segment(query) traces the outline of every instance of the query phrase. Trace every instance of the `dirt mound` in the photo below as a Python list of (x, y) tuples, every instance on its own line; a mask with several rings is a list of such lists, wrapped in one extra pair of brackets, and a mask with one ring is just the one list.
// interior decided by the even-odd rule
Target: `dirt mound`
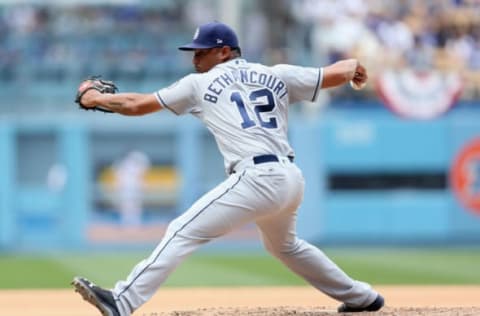
[[(279, 306), (281, 307), (263, 308), (209, 308), (186, 311), (174, 311), (166, 313), (157, 313), (151, 315), (166, 316), (253, 316), (328, 316), (339, 315), (336, 311), (327, 309), (320, 307), (291, 307)], [(387, 307), (378, 312), (372, 313), (362, 313), (362, 316), (416, 316), (420, 315), (437, 316), (469, 316), (480, 315), (480, 307), (436, 308), (389, 308)], [(342, 315), (359, 315), (356, 313), (347, 313)]]
[[(314, 289), (307, 286), (297, 287), (256, 287), (214, 288), (161, 288), (152, 299), (134, 313), (139, 316), (263, 316), (326, 316), (341, 315), (335, 311), (339, 303)], [(365, 316), (480, 316), (480, 304), (479, 300), (480, 286), (382, 286), (374, 287), (386, 298), (386, 307), (377, 313), (360, 313)], [(99, 315), (98, 310), (86, 302), (72, 289), (61, 289), (57, 290), (0, 290), (0, 315), (17, 316), (90, 316)], [(361, 316), (356, 314), (341, 314), (352, 316)]]

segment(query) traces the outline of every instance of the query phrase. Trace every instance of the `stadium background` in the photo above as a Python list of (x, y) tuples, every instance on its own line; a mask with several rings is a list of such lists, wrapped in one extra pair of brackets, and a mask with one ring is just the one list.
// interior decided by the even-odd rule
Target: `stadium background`
[[(117, 81), (122, 91), (153, 92), (192, 71), (190, 56), (176, 51), (179, 44), (189, 41), (197, 24), (217, 19), (230, 24), (239, 31), (244, 57), (268, 64), (289, 63), (320, 66), (345, 57), (359, 57), (369, 68), (371, 83), (359, 93), (347, 87), (323, 92), (317, 104), (297, 104), (291, 110), (290, 138), (308, 185), (299, 217), (299, 235), (321, 246), (350, 273), (378, 284), (479, 284), (480, 276), (478, 271), (480, 232), (480, 152), (474, 150), (465, 165), (455, 167), (460, 155), (479, 138), (480, 58), (480, 14), (478, 1), (403, 1), (389, 2), (368, 0), (320, 1), (127, 1), (4, 1), (0, 1), (0, 176), (0, 284), (2, 288), (36, 288), (67, 287), (72, 275), (84, 274), (107, 286), (123, 276), (161, 237), (166, 223), (224, 177), (223, 164), (210, 135), (191, 117), (175, 117), (166, 111), (139, 119), (79, 111), (73, 101), (78, 82), (92, 73)], [(304, 284), (262, 253), (253, 227), (246, 227), (208, 246), (171, 277), (170, 285), (279, 285)], [(463, 80), (463, 91), (452, 108), (432, 117), (398, 116), (380, 97), (377, 83), (388, 70), (401, 75), (405, 70), (439, 74), (441, 79), (453, 74)], [(142, 152), (151, 164), (142, 182), (144, 202), (140, 225), (126, 225), (119, 216), (115, 186), (114, 166), (131, 151)], [(407, 109), (415, 106), (424, 95), (421, 87), (408, 93)], [(440, 83), (433, 95), (451, 98)], [(467, 186), (453, 187), (456, 177), (467, 177)]]

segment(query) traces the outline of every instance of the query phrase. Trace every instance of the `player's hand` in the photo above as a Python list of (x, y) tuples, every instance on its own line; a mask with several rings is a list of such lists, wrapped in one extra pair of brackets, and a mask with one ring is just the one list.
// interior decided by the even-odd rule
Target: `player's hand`
[(357, 59), (353, 58), (349, 59), (338, 61), (333, 64), (323, 67), (323, 77), (322, 84), (321, 88), (327, 88), (336, 87), (350, 82), (353, 88), (358, 89), (362, 88), (359, 86), (365, 85), (368, 78), (367, 73), (365, 67), (360, 64)]
[(358, 64), (355, 70), (354, 76), (353, 76), (352, 80), (357, 83), (363, 83), (367, 81), (368, 77), (366, 69), (360, 64)]
[(95, 108), (96, 105), (95, 98), (101, 94), (102, 93), (95, 89), (89, 89), (82, 95), (81, 102), (82, 106), (86, 108)]
[(350, 84), (353, 89), (359, 90), (364, 88), (367, 82), (368, 78), (367, 72), (365, 68), (359, 63), (358, 63), (355, 69), (355, 71), (351, 80), (350, 79)]
[(115, 94), (118, 90), (117, 86), (111, 81), (103, 80), (98, 76), (91, 76), (85, 80), (79, 85), (75, 99), (75, 102), (79, 104), (80, 108), (87, 110), (97, 110), (110, 113), (114, 113), (113, 112), (98, 105), (98, 96), (101, 94)]

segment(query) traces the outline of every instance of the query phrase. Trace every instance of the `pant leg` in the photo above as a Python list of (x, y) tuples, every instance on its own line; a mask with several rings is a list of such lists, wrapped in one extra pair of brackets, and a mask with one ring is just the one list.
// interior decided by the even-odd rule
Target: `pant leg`
[[(319, 249), (305, 241), (298, 238), (296, 231), (296, 211), (300, 203), (300, 199), (291, 198), (291, 201), (298, 201), (298, 204), (286, 204), (285, 208), (277, 213), (258, 219), (256, 223), (261, 233), (263, 242), (267, 250), (276, 257), (295, 273), (303, 278), (309, 283), (319, 290), (333, 298), (352, 306), (364, 306), (369, 304), (375, 300), (377, 294), (368, 284), (354, 280), (344, 272)], [(299, 186), (294, 182), (289, 185), (289, 190), (303, 197), (303, 183)]]
[(251, 183), (253, 177), (245, 171), (243, 173), (230, 176), (227, 180), (203, 196), (184, 213), (170, 223), (162, 240), (149, 257), (136, 265), (125, 281), (118, 281), (113, 290), (114, 297), (117, 301), (117, 305), (122, 315), (129, 315), (152, 297), (161, 285), (180, 263), (191, 253), (202, 245), (215, 238), (223, 235), (240, 226), (252, 221), (267, 208), (263, 207), (268, 205), (268, 195), (256, 194), (255, 183)]

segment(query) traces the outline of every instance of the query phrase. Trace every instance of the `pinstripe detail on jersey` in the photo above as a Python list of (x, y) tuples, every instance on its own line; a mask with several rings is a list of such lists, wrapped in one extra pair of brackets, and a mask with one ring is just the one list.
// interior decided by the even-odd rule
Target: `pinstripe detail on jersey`
[(163, 251), (177, 235), (179, 233), (188, 225), (206, 210), (210, 206), (216, 201), (221, 198), (235, 187), (240, 181), (244, 175), (245, 175), (246, 171), (242, 171), (244, 172), (239, 176), (237, 181), (230, 187), (228, 188), (221, 194), (210, 202), (204, 207), (197, 212), (194, 216), (174, 233), (165, 244), (158, 252), (158, 253), (155, 257), (152, 262), (145, 266), (143, 270), (139, 272), (137, 276), (118, 294), (117, 299), (126, 292), (141, 275), (146, 271), (147, 271), (150, 266), (153, 265)]
[(158, 101), (166, 108), (172, 112), (177, 115), (179, 115), (179, 114), (166, 104), (167, 103), (163, 100), (158, 91), (156, 93), (155, 91), (155, 96), (156, 96)]
[(319, 68), (319, 70), (317, 82), (313, 97), (311, 101), (315, 101), (319, 88), (319, 86), (320, 84), (323, 71), (322, 68)]

